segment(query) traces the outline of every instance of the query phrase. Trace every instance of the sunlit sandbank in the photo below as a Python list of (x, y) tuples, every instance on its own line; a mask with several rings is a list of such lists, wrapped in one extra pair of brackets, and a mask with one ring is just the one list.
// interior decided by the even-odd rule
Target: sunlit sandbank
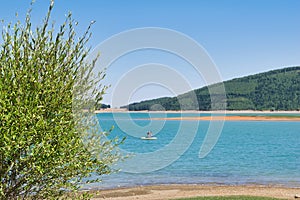
[(134, 199), (153, 200), (172, 199), (192, 197), (201, 196), (230, 196), (234, 195), (257, 196), (269, 197), (287, 199), (293, 199), (298, 196), (300, 192), (300, 188), (289, 188), (276, 186), (256, 185), (229, 186), (216, 185), (171, 185), (164, 185), (144, 186), (128, 188), (121, 188), (106, 190), (97, 191), (94, 199), (106, 199), (129, 200)]
[(147, 110), (135, 111), (130, 111), (126, 109), (118, 108), (110, 108), (106, 109), (96, 110), (95, 113), (100, 113), (119, 112), (138, 113), (201, 113), (199, 114), (203, 113), (224, 114), (224, 113), (229, 114), (247, 114), (245, 113), (254, 114), (295, 114), (299, 114), (300, 116), (300, 111), (271, 111), (265, 110), (267, 111), (248, 110), (224, 110), (208, 111), (188, 110), (177, 110), (157, 111), (151, 111)]
[(300, 111), (260, 111), (248, 110), (226, 111), (195, 111), (191, 110), (185, 111), (146, 111), (148, 110), (140, 111), (129, 111), (125, 109), (106, 109), (102, 110), (98, 110), (94, 112), (97, 113), (152, 113), (166, 113), (164, 114), (173, 113), (183, 113), (204, 114), (211, 114), (211, 116), (190, 116), (168, 117), (163, 117), (151, 118), (151, 120), (190, 120), (209, 121), (214, 120), (237, 121), (300, 121)]
[(198, 116), (200, 117), (177, 117), (159, 118), (151, 118), (151, 120), (197, 120), (202, 121), (200, 120), (207, 121), (214, 120), (237, 121), (300, 121), (300, 116), (202, 116), (204, 117)]

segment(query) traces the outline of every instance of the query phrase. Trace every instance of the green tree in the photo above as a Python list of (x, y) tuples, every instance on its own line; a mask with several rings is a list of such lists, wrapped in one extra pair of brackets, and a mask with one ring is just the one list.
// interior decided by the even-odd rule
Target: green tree
[(119, 144), (118, 140), (106, 140), (106, 133), (99, 133), (97, 122), (92, 114), (94, 106), (101, 100), (106, 87), (101, 86), (100, 82), (104, 77), (104, 71), (97, 76), (92, 76), (92, 71), (96, 60), (87, 63), (87, 56), (90, 50), (85, 47), (91, 35), (90, 31), (91, 23), (83, 35), (77, 39), (75, 31), (76, 24), (70, 13), (58, 31), (54, 29), (55, 25), (50, 23), (50, 17), (53, 6), (53, 1), (51, 1), (48, 12), (42, 24), (33, 29), (31, 21), (31, 10), (28, 11), (24, 25), (18, 22), (13, 25), (9, 24), (2, 32), (3, 43), (0, 48), (0, 148), (0, 199), (23, 199), (27, 198), (34, 199), (62, 197), (64, 195), (86, 196), (82, 193), (76, 192), (79, 188), (80, 184), (99, 180), (91, 177), (92, 172), (100, 175), (110, 173), (112, 164), (121, 157), (114, 148)]

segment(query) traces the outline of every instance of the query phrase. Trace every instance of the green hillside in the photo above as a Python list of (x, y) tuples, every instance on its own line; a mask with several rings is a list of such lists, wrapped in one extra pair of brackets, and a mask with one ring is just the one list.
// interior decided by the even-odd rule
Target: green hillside
[[(224, 82), (227, 100), (222, 101), (227, 104), (227, 110), (300, 110), (300, 67), (288, 67), (290, 68), (279, 69), (235, 79)], [(132, 110), (189, 110), (193, 109), (202, 110), (211, 110), (211, 95), (218, 95), (216, 94), (209, 94), (208, 87), (214, 87), (219, 85), (217, 84), (202, 88), (177, 96), (179, 97), (168, 97), (149, 100), (131, 104), (123, 107)], [(196, 94), (197, 102), (191, 98), (192, 93)]]

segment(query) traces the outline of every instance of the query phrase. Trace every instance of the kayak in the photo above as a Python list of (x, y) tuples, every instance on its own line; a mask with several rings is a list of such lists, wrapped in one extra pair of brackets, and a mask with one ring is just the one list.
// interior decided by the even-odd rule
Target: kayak
[(156, 137), (141, 137), (142, 140), (156, 140), (158, 138)]

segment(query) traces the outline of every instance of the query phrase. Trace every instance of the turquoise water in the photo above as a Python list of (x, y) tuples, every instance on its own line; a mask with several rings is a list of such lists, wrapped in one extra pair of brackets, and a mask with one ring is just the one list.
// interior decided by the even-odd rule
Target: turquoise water
[[(182, 155), (178, 155), (179, 159), (164, 168), (158, 169), (151, 172), (143, 173), (132, 173), (122, 172), (103, 177), (103, 182), (91, 185), (89, 187), (105, 188), (126, 187), (140, 185), (177, 183), (208, 184), (206, 183), (235, 185), (244, 184), (271, 184), (288, 186), (293, 187), (300, 187), (300, 122), (284, 121), (286, 122), (256, 121), (226, 121), (219, 139), (212, 151), (205, 158), (199, 158), (199, 151), (207, 131), (210, 121), (200, 121), (194, 137), (190, 146), (188, 146), (186, 141), (190, 132), (186, 130), (187, 137), (183, 137), (180, 142), (173, 147), (174, 152), (177, 149), (187, 145), (187, 149)], [(102, 113), (97, 115), (101, 126), (105, 130), (115, 127), (110, 137), (127, 137), (124, 144), (120, 146), (120, 148), (134, 154), (150, 152), (154, 153), (168, 146), (172, 141), (176, 135), (181, 125), (181, 121), (161, 121), (153, 123), (149, 120), (150, 115), (147, 113), (131, 113), (130, 118), (125, 114), (119, 113), (114, 115), (111, 113)], [(156, 125), (161, 127), (156, 134), (157, 140), (147, 141), (138, 138), (144, 136), (147, 130), (157, 129)], [(157, 157), (154, 159), (162, 163), (168, 159), (168, 153), (164, 154), (157, 153)], [(135, 163), (132, 165), (133, 171), (142, 167), (143, 163)], [(180, 113), (170, 113), (166, 117), (179, 117)], [(156, 113), (151, 115), (151, 117), (163, 117), (167, 114), (160, 114)], [(151, 162), (151, 160), (146, 162), (149, 167), (154, 166), (156, 161)], [(199, 114), (192, 113), (183, 115), (187, 116), (199, 116)], [(130, 124), (124, 128), (124, 125)], [(208, 114), (200, 114), (203, 116)]]

